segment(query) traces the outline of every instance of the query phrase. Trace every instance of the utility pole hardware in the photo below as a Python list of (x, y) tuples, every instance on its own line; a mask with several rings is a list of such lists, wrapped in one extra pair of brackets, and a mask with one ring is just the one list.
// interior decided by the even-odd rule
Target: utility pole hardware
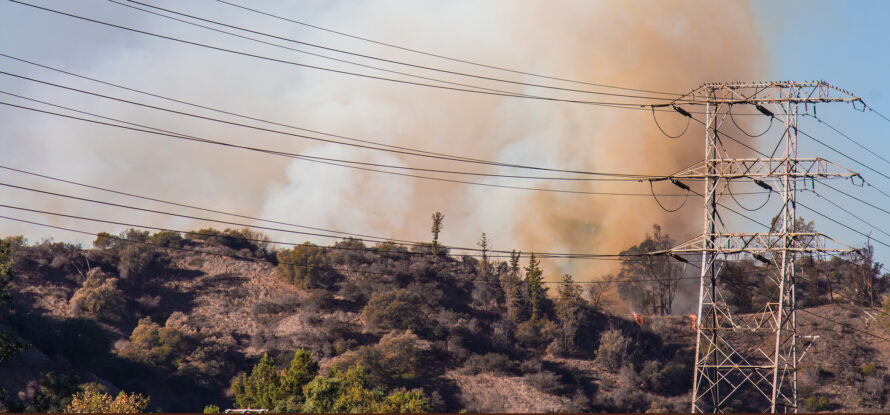
[[(819, 233), (807, 232), (795, 226), (797, 186), (831, 177), (859, 178), (857, 173), (847, 170), (821, 158), (797, 158), (798, 118), (800, 108), (827, 102), (862, 102), (859, 98), (821, 81), (805, 82), (715, 83), (705, 84), (677, 100), (685, 105), (699, 105), (705, 108), (705, 160), (672, 176), (672, 180), (696, 179), (704, 181), (704, 215), (702, 235), (664, 252), (673, 256), (701, 254), (702, 263), (699, 297), (691, 412), (723, 412), (736, 402), (763, 402), (762, 410), (773, 412), (798, 412), (797, 374), (800, 358), (798, 351), (799, 336), (795, 310), (795, 259), (802, 255), (849, 252), (853, 249)], [(762, 233), (732, 233), (719, 214), (720, 203), (732, 181), (749, 181), (781, 197), (781, 207), (770, 229)], [(742, 148), (729, 146), (723, 133), (726, 121), (732, 116), (733, 106), (751, 108), (779, 123), (783, 128), (771, 154), (761, 158), (734, 158), (729, 154)], [(721, 272), (729, 259), (754, 258), (769, 269), (760, 287), (768, 287), (768, 299), (762, 309), (750, 314), (739, 314), (730, 309), (721, 292)]]

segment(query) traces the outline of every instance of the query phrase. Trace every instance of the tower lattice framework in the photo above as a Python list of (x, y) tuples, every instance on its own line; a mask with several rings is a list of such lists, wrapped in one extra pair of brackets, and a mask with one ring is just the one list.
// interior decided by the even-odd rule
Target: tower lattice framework
[[(847, 252), (853, 250), (824, 235), (799, 229), (795, 224), (797, 188), (817, 180), (832, 177), (858, 177), (857, 173), (845, 169), (821, 158), (798, 158), (798, 117), (801, 110), (825, 102), (862, 102), (850, 93), (820, 82), (707, 83), (677, 100), (675, 105), (703, 107), (705, 115), (705, 160), (672, 176), (673, 180), (695, 179), (704, 181), (703, 234), (664, 252), (675, 256), (700, 254), (702, 260), (691, 412), (722, 412), (738, 402), (763, 402), (762, 410), (772, 412), (798, 412), (797, 378), (800, 340), (796, 318), (795, 259), (800, 256), (822, 253)], [(765, 233), (732, 233), (720, 213), (730, 182), (747, 180), (781, 197), (781, 209), (767, 217), (759, 216), (759, 220), (773, 225)], [(763, 265), (764, 274), (759, 288), (769, 298), (756, 313), (739, 314), (730, 309), (720, 289), (729, 282), (720, 279), (728, 260), (753, 258)], [(768, 157), (733, 158), (730, 153), (746, 151), (720, 132), (729, 129), (727, 122), (744, 110), (763, 114), (782, 127), (781, 134)]]

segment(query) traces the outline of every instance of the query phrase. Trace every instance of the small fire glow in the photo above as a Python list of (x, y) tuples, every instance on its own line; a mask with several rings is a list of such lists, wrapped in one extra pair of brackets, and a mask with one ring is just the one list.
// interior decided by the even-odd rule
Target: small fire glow
[(637, 312), (632, 312), (634, 317), (634, 320), (638, 326), (642, 327), (644, 323), (643, 316), (636, 313)]

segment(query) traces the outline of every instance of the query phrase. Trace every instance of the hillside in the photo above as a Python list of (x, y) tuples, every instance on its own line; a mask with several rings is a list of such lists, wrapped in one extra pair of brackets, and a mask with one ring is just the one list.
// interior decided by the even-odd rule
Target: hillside
[[(420, 391), (435, 411), (521, 412), (688, 411), (694, 332), (686, 316), (645, 316), (641, 327), (625, 316), (612, 315), (554, 285), (536, 310), (528, 293), (519, 295), (508, 263), (492, 263), (486, 276), (477, 259), (429, 253), (429, 247), (407, 248), (388, 243), (372, 247), (348, 240), (327, 248), (304, 245), (291, 252), (305, 256), (290, 279), (275, 267), (284, 257), (260, 243), (236, 246), (212, 235), (182, 239), (131, 234), (91, 249), (49, 242), (30, 245), (12, 239), (14, 268), (10, 299), (0, 326), (29, 347), (0, 364), (0, 389), (6, 410), (40, 410), (50, 391), (75, 391), (78, 384), (96, 382), (113, 392), (123, 390), (151, 396), (150, 410), (197, 412), (210, 403), (226, 408), (235, 406), (230, 382), (240, 373), (248, 373), (266, 352), (283, 371), (298, 348), (307, 348), (319, 362), (321, 373), (361, 363), (370, 382), (386, 391), (409, 390)], [(846, 411), (890, 411), (884, 373), (890, 365), (890, 344), (867, 333), (890, 337), (878, 321), (861, 306), (840, 303), (815, 305), (797, 314), (802, 334), (819, 336), (806, 355), (800, 377), (802, 398), (815, 410)], [(73, 377), (67, 386), (45, 380), (49, 373)], [(625, 346), (607, 356), (612, 341)]]

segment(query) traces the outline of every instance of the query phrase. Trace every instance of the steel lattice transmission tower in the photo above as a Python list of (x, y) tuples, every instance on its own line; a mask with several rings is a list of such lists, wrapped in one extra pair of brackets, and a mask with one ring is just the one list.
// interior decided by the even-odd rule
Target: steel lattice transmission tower
[[(801, 109), (823, 102), (862, 102), (856, 96), (821, 82), (712, 83), (704, 85), (677, 100), (675, 105), (697, 105), (705, 110), (705, 161), (672, 176), (675, 182), (686, 178), (704, 181), (704, 222), (702, 235), (665, 252), (677, 257), (683, 254), (701, 254), (702, 263), (691, 412), (722, 412), (735, 402), (762, 402), (761, 410), (773, 412), (798, 412), (797, 378), (799, 337), (795, 312), (795, 259), (801, 255), (851, 251), (851, 248), (821, 234), (801, 231), (795, 224), (797, 187), (827, 177), (858, 177), (857, 173), (847, 170), (820, 158), (797, 158), (798, 116)], [(732, 181), (752, 182), (781, 197), (781, 210), (763, 218), (773, 226), (764, 233), (732, 233), (720, 215), (721, 201)], [(754, 258), (768, 269), (760, 288), (768, 291), (766, 304), (757, 313), (739, 314), (730, 309), (721, 292), (721, 273), (729, 259)], [(724, 123), (739, 115), (739, 110), (763, 114), (782, 127), (781, 135), (767, 158), (733, 158), (730, 153), (745, 150), (721, 135), (730, 127)]]

